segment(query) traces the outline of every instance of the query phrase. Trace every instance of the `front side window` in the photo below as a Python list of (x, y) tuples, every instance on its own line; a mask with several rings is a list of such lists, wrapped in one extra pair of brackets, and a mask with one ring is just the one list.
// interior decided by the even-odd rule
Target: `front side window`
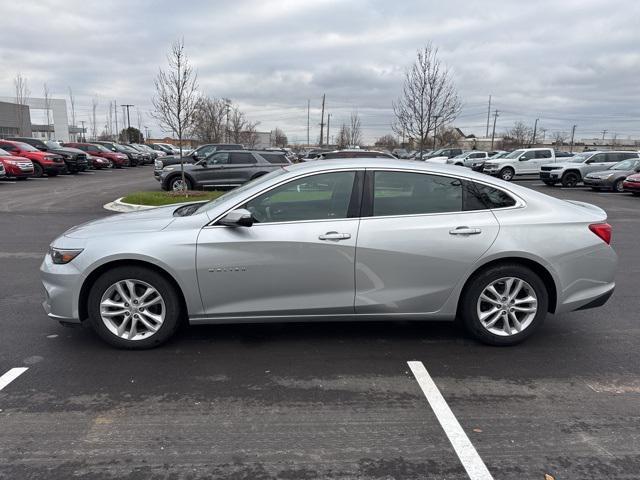
[(462, 182), (454, 178), (428, 174), (405, 172), (392, 172), (380, 171), (375, 173), (374, 182), (373, 216), (388, 216), (456, 212), (462, 211)]
[(206, 161), (208, 167), (209, 166), (227, 164), (229, 159), (229, 154), (227, 153), (217, 153), (208, 157)]
[(215, 146), (207, 146), (201, 148), (197, 150), (197, 155), (204, 158), (205, 157), (209, 156), (211, 153), (215, 152), (216, 148)]
[(271, 190), (247, 202), (244, 207), (253, 213), (255, 221), (261, 223), (340, 219), (347, 218), (349, 205), (354, 184), (355, 172), (337, 172), (314, 175), (294, 180)]

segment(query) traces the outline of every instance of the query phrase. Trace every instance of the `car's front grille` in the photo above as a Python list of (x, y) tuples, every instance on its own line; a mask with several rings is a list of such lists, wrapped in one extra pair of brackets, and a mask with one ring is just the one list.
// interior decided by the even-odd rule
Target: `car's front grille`
[(543, 171), (548, 171), (561, 169), (563, 167), (549, 166), (542, 166), (541, 169)]

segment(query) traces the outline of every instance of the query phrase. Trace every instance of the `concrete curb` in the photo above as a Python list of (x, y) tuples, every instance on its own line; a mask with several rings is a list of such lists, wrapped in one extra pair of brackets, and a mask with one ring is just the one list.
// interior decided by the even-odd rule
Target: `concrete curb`
[(121, 199), (125, 197), (121, 197), (102, 206), (104, 209), (116, 212), (123, 213), (133, 212), (138, 211), (151, 209), (158, 208), (158, 206), (137, 205), (123, 202)]

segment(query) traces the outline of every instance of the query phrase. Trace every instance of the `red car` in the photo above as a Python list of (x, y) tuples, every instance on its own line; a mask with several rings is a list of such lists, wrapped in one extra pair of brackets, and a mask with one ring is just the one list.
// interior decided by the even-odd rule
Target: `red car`
[(39, 178), (46, 174), (51, 177), (67, 171), (66, 165), (62, 156), (41, 151), (25, 143), (14, 141), (4, 140), (0, 140), (0, 148), (14, 156), (26, 158), (32, 161), (34, 170), (32, 176)]
[(112, 165), (111, 161), (105, 158), (99, 156), (95, 156), (85, 152), (89, 163), (89, 168), (97, 169), (110, 168)]
[(640, 174), (634, 174), (629, 176), (624, 180), (623, 184), (623, 188), (625, 192), (630, 192), (636, 196), (640, 196)]
[(125, 166), (129, 166), (129, 160), (126, 154), (113, 152), (101, 145), (88, 143), (79, 143), (74, 142), (70, 143), (65, 143), (64, 146), (76, 148), (84, 151), (91, 155), (104, 158), (110, 161), (113, 167), (118, 168)]
[(6, 176), (19, 179), (26, 179), (34, 174), (34, 167), (32, 161), (26, 158), (13, 156), (10, 153), (0, 149), (0, 163), (3, 164)]

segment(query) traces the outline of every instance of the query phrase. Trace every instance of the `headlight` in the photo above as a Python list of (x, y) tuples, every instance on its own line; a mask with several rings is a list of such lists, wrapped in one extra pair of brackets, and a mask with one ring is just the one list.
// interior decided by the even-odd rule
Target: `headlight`
[(612, 178), (615, 174), (613, 173), (611, 173), (607, 175), (602, 179), (608, 179)]
[(163, 167), (163, 162), (159, 160), (156, 160), (154, 163), (155, 170), (156, 169), (161, 170)]
[(54, 264), (67, 264), (80, 254), (84, 249), (61, 249), (50, 246), (49, 250), (52, 260)]
[(165, 167), (164, 166), (163, 171), (171, 171), (175, 170), (175, 167), (171, 166), (167, 166), (169, 167)]

